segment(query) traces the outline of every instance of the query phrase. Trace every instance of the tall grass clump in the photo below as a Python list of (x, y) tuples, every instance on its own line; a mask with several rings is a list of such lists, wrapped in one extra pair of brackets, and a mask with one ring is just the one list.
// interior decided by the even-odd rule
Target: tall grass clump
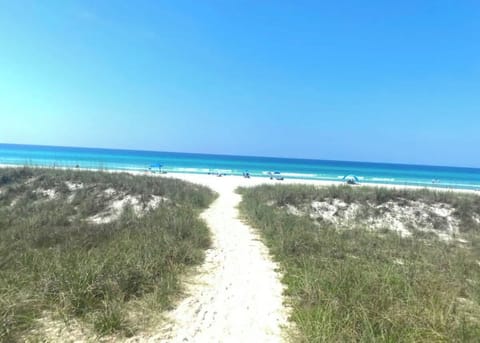
[[(302, 342), (478, 342), (480, 335), (480, 236), (478, 223), (471, 218), (480, 213), (479, 196), (424, 190), (417, 191), (345, 186), (319, 187), (288, 185), (278, 185), (239, 189), (243, 197), (240, 207), (242, 215), (254, 227), (258, 229), (274, 257), (281, 264), (291, 309), (291, 318), (297, 329), (292, 338)], [(288, 205), (306, 209), (312, 201), (325, 201), (329, 199), (340, 199), (347, 203), (371, 203), (380, 204), (390, 201), (414, 200), (429, 203), (446, 203), (455, 208), (454, 214), (460, 222), (460, 230), (469, 241), (442, 241), (435, 237), (403, 237), (389, 230), (374, 231), (367, 227), (353, 224), (348, 228), (340, 229), (330, 222), (316, 221), (307, 213), (293, 214), (288, 211)]]
[[(132, 335), (142, 320), (137, 314), (143, 312), (142, 299), (147, 298), (155, 304), (148, 304), (159, 311), (169, 308), (181, 290), (179, 278), (188, 268), (202, 262), (205, 250), (211, 245), (208, 229), (197, 215), (213, 201), (214, 195), (209, 189), (176, 180), (125, 174), (20, 168), (16, 169), (0, 169), (0, 341), (23, 341), (30, 330), (37, 329), (38, 320), (51, 318), (66, 321), (75, 318), (99, 335), (112, 334)], [(127, 203), (119, 216), (108, 222), (96, 223), (90, 219), (99, 213), (106, 212), (114, 199), (131, 194), (140, 200), (140, 213)], [(161, 200), (154, 209), (147, 205), (154, 197)]]

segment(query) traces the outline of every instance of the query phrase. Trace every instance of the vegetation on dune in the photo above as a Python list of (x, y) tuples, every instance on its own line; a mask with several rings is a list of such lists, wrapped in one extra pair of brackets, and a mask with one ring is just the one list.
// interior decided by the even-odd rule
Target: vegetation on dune
[[(0, 341), (22, 340), (25, 334), (38, 327), (38, 321), (47, 318), (66, 321), (75, 318), (101, 335), (112, 333), (130, 335), (147, 319), (149, 307), (157, 312), (168, 308), (181, 289), (179, 278), (189, 266), (197, 265), (203, 260), (204, 250), (211, 244), (208, 229), (198, 217), (199, 211), (207, 207), (215, 195), (208, 189), (177, 180), (125, 174), (20, 168), (15, 169), (0, 169)], [(109, 222), (96, 223), (90, 219), (101, 212), (105, 212), (116, 198), (128, 195), (138, 196), (140, 212), (126, 202), (121, 212)], [(154, 208), (148, 206), (154, 197), (161, 199)]]
[[(480, 212), (480, 196), (447, 192), (400, 190), (343, 186), (321, 187), (287, 185), (278, 185), (238, 189), (244, 198), (240, 206), (242, 215), (251, 225), (259, 230), (271, 252), (281, 265), (292, 311), (291, 316), (298, 330), (293, 339), (306, 342), (442, 342), (447, 341), (476, 342), (480, 336), (480, 225), (475, 219)], [(451, 205), (455, 209), (453, 214), (458, 220), (462, 240), (443, 241), (432, 235), (403, 237), (389, 230), (373, 231), (361, 225), (340, 229), (329, 221), (316, 221), (309, 213), (291, 214), (288, 207), (307, 208), (312, 201), (325, 201), (329, 199), (340, 199), (345, 202), (373, 203), (378, 204), (395, 201), (413, 200), (428, 203), (443, 203)]]

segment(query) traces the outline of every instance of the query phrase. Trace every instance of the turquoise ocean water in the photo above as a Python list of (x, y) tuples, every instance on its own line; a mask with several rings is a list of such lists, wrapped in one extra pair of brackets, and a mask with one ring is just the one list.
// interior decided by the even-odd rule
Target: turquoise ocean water
[(308, 179), (334, 181), (341, 181), (345, 175), (354, 174), (359, 178), (361, 183), (374, 183), (442, 187), (464, 189), (480, 189), (480, 169), (474, 168), (466, 168), (375, 163), (277, 158), (233, 156), (181, 153), (102, 149), (43, 146), (0, 144), (0, 164), (38, 166), (107, 169), (134, 171), (145, 171), (153, 164), (162, 164), (164, 170), (170, 173), (193, 173), (206, 174), (210, 172), (220, 172), (232, 175), (240, 175), (247, 170), (252, 176), (267, 177), (269, 171), (280, 171), (285, 178)]

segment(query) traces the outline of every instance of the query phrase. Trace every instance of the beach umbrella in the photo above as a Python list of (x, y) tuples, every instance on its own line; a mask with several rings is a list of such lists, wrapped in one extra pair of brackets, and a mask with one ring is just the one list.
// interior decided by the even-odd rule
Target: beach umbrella
[(359, 178), (356, 176), (351, 174), (346, 176), (342, 179), (346, 182), (350, 184), (355, 184), (359, 182)]

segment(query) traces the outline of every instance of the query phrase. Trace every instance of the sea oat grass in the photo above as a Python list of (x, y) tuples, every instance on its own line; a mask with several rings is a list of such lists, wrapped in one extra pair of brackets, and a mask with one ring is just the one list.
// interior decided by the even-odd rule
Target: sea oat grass
[[(477, 342), (480, 335), (480, 226), (471, 218), (480, 212), (479, 196), (446, 192), (381, 189), (383, 188), (284, 186), (278, 185), (239, 189), (244, 198), (239, 208), (245, 219), (260, 232), (273, 255), (281, 263), (288, 296), (292, 309), (291, 318), (298, 329), (292, 340), (304, 342)], [(308, 213), (294, 214), (288, 212), (289, 205), (304, 208), (313, 201), (325, 201), (329, 199), (340, 199), (347, 203), (357, 202), (381, 204), (390, 201), (414, 200), (429, 203), (443, 202), (455, 208), (454, 215), (459, 221), (461, 236), (464, 241), (443, 241), (432, 235), (403, 237), (390, 230), (376, 230), (354, 223), (348, 228), (339, 229), (332, 223), (314, 220)]]

